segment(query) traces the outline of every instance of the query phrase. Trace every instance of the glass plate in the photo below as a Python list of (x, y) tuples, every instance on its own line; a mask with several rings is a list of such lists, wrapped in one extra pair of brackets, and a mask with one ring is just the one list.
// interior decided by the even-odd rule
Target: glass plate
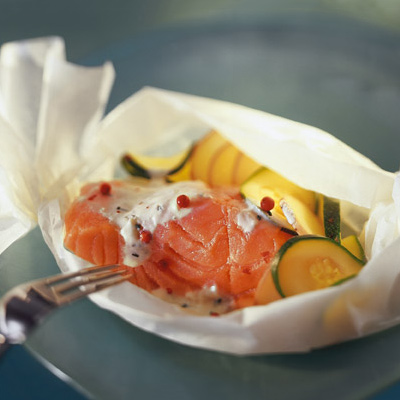
[[(87, 65), (95, 65), (108, 59), (113, 61), (117, 74), (109, 109), (143, 86), (148, 85), (236, 102), (317, 126), (330, 132), (357, 149), (386, 169), (394, 171), (398, 169), (400, 82), (400, 38), (398, 33), (386, 32), (348, 20), (322, 15), (312, 19), (285, 15), (272, 21), (249, 24), (210, 24), (206, 26), (185, 26), (149, 32), (117, 43), (80, 61)], [(57, 312), (29, 338), (28, 347), (64, 373), (96, 399), (213, 398), (241, 399), (246, 398), (301, 399), (319, 398), (322, 392), (325, 399), (357, 399), (372, 395), (400, 378), (400, 326), (373, 336), (304, 354), (239, 357), (185, 347), (135, 328), (111, 313), (101, 309), (86, 299)], [(2, 291), (20, 282), (58, 272), (54, 259), (42, 240), (40, 231), (36, 229), (0, 256), (0, 287)]]

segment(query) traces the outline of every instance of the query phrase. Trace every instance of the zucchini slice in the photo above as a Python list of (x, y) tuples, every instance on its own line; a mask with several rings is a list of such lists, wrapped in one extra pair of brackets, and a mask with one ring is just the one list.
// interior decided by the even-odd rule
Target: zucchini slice
[(325, 236), (339, 243), (341, 239), (341, 231), (340, 208), (340, 203), (336, 200), (320, 194), (320, 198), (318, 203), (319, 207), (319, 216), (321, 220), (324, 227)]
[(265, 197), (270, 197), (275, 201), (275, 207), (270, 211), (269, 215), (283, 226), (288, 225), (301, 235), (307, 234), (324, 235), (324, 229), (322, 224), (315, 212), (317, 208), (317, 197), (316, 193), (302, 188), (269, 169), (263, 167), (258, 170), (247, 180), (242, 185), (240, 189), (242, 196), (258, 207), (260, 207), (261, 200)]
[(366, 262), (366, 256), (363, 248), (359, 240), (356, 235), (350, 235), (343, 239), (342, 238), (341, 245), (343, 246), (356, 257), (361, 260), (361, 261)]
[(258, 163), (249, 157), (233, 144), (226, 139), (222, 134), (215, 130), (212, 130), (198, 141), (195, 149), (191, 158), (191, 165), (190, 178), (193, 180), (201, 180), (213, 187), (231, 185), (240, 185), (260, 167)]
[(255, 304), (262, 305), (268, 304), (277, 300), (282, 299), (282, 297), (279, 292), (278, 292), (274, 283), (272, 275), (270, 270), (267, 270), (263, 276), (257, 286), (255, 294)]
[(296, 236), (288, 240), (280, 249), (272, 261), (271, 266), (271, 272), (277, 291), (282, 297), (286, 297), (331, 286), (354, 275), (358, 274), (364, 264), (364, 262), (357, 258), (346, 249), (335, 241), (324, 236), (308, 235)]
[(126, 172), (133, 176), (147, 179), (151, 179), (151, 175), (148, 169), (143, 166), (132, 156), (128, 154), (125, 154), (121, 159), (121, 163)]
[(193, 145), (192, 147), (182, 153), (174, 155), (170, 157), (153, 157), (149, 156), (124, 154), (121, 159), (121, 163), (123, 167), (130, 175), (147, 179), (150, 179), (158, 177), (164, 178), (169, 181), (184, 180), (189, 178), (189, 172), (183, 173), (187, 168), (195, 146)]
[(293, 196), (287, 195), (286, 197), (281, 199), (279, 204), (285, 217), (294, 230), (300, 235), (312, 234), (317, 235), (324, 235), (324, 229), (321, 222), (315, 213), (314, 213), (302, 202)]
[[(279, 205), (280, 200), (288, 195), (296, 198), (305, 204), (310, 210), (314, 212), (316, 207), (316, 196), (315, 192), (304, 189), (288, 180), (277, 173), (262, 166), (241, 185), (240, 190), (243, 196), (248, 199), (254, 204), (259, 207), (262, 199), (267, 196), (272, 198), (275, 202), (276, 205)], [(277, 206), (273, 211), (283, 213)]]

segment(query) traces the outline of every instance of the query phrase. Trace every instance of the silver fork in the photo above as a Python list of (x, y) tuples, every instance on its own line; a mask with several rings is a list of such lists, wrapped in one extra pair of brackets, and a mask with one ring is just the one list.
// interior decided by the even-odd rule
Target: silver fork
[(22, 284), (8, 291), (0, 301), (0, 357), (11, 345), (23, 343), (29, 334), (49, 313), (58, 308), (106, 288), (116, 285), (128, 279), (131, 275), (128, 268), (117, 265), (106, 265), (86, 268), (76, 272), (56, 275)]

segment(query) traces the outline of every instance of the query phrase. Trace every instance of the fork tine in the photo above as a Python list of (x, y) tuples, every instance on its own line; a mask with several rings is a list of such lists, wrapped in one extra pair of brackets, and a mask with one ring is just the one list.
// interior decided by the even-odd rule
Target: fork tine
[(74, 276), (68, 280), (59, 282), (55, 284), (53, 284), (52, 289), (58, 294), (62, 294), (69, 291), (79, 287), (83, 285), (93, 284), (109, 278), (117, 277), (127, 273), (127, 270), (109, 270), (102, 272), (104, 271), (93, 272), (89, 274), (79, 275)]
[(132, 276), (128, 273), (123, 275), (115, 275), (104, 279), (104, 278), (94, 282), (88, 283), (84, 283), (80, 285), (75, 285), (75, 290), (70, 292), (66, 294), (62, 294), (59, 298), (60, 303), (64, 304), (69, 303), (84, 297), (88, 295), (110, 287), (127, 280)]
[(46, 284), (50, 285), (70, 279), (76, 277), (93, 274), (93, 273), (97, 273), (101, 271), (116, 270), (120, 267), (120, 270), (127, 270), (118, 264), (111, 264), (109, 265), (91, 266), (74, 272), (56, 275), (46, 279)]

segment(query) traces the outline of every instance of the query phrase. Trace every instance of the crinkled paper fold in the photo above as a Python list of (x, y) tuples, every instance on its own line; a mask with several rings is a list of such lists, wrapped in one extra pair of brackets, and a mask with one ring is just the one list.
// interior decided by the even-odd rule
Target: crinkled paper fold
[(119, 157), (127, 151), (146, 154), (168, 154), (184, 149), (212, 129), (217, 130), (244, 152), (256, 160), (302, 186), (341, 200), (344, 217), (358, 230), (365, 229), (365, 247), (369, 260), (358, 277), (338, 286), (283, 299), (268, 305), (251, 307), (218, 317), (196, 316), (188, 314), (178, 306), (166, 303), (129, 283), (125, 283), (92, 296), (93, 301), (142, 329), (186, 345), (237, 354), (301, 352), (373, 333), (397, 324), (400, 317), (400, 272), (397, 261), (400, 257), (399, 220), (400, 212), (400, 178), (395, 174), (382, 170), (368, 159), (327, 133), (315, 128), (266, 113), (225, 102), (152, 88), (144, 88), (123, 102), (102, 119), (104, 110), (113, 80), (113, 69), (109, 63), (96, 68), (85, 68), (65, 62), (63, 41), (58, 38), (45, 38), (8, 44), (1, 49), (0, 68), (0, 138), (6, 145), (1, 147), (0, 172), (1, 208), (0, 219), (1, 250), (31, 229), (38, 220), (46, 241), (63, 271), (74, 270), (83, 266), (84, 262), (65, 250), (63, 246), (63, 216), (68, 205), (85, 182), (112, 178), (118, 169)]

